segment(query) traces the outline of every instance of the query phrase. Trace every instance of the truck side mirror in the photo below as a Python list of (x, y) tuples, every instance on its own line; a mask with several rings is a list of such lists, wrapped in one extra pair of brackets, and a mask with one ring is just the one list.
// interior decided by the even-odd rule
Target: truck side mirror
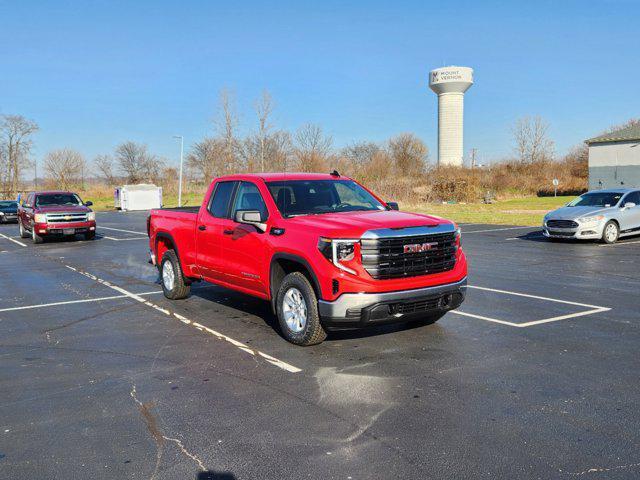
[(88, 206), (88, 207), (93, 205), (93, 202), (91, 201), (87, 201), (83, 204), (86, 206)]
[(267, 220), (262, 215), (260, 211), (256, 210), (236, 210), (235, 220), (236, 222), (244, 224), (252, 225), (259, 229), (260, 231), (265, 232), (267, 229), (266, 223), (263, 223)]
[(399, 206), (397, 202), (388, 201), (390, 202), (386, 202), (389, 210), (394, 210), (398, 211), (399, 210)]

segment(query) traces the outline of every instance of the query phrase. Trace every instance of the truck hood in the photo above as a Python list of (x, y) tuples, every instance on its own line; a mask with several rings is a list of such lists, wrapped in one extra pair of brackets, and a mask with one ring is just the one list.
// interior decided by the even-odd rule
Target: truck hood
[(547, 219), (570, 220), (574, 220), (580, 217), (587, 215), (592, 215), (601, 213), (605, 213), (606, 211), (610, 210), (610, 207), (606, 208), (600, 207), (577, 206), (575, 207), (563, 207), (559, 209), (553, 211), (547, 214)]
[(52, 205), (50, 206), (38, 206), (35, 210), (39, 213), (56, 213), (60, 212), (69, 213), (83, 213), (90, 212), (91, 209), (83, 205)]
[(359, 238), (365, 231), (386, 228), (401, 228), (421, 226), (431, 226), (441, 224), (451, 224), (451, 221), (428, 215), (405, 212), (386, 211), (364, 211), (307, 215), (286, 219), (290, 226), (307, 230), (312, 229), (321, 235), (325, 235), (335, 238)]

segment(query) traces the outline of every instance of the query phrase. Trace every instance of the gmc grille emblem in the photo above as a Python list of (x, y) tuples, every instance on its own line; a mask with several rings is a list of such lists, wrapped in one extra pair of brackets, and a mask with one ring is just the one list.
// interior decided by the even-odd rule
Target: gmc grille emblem
[(432, 242), (428, 243), (414, 244), (409, 244), (404, 246), (404, 254), (423, 252), (431, 250), (439, 244), (436, 242)]

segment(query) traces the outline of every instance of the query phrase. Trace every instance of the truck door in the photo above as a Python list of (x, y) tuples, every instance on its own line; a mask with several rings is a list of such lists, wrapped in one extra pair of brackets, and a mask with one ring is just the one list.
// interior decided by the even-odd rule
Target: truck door
[(206, 209), (201, 209), (196, 224), (196, 263), (202, 276), (212, 281), (225, 281), (225, 264), (222, 250), (223, 230), (229, 217), (231, 200), (238, 183), (237, 181), (223, 181), (216, 184)]
[(640, 229), (640, 191), (636, 191), (628, 194), (621, 202), (622, 207), (628, 203), (635, 203), (635, 207), (626, 208), (621, 213), (621, 230), (636, 230)]
[(223, 255), (227, 262), (228, 281), (236, 286), (254, 291), (263, 294), (267, 293), (267, 279), (262, 278), (263, 273), (260, 268), (263, 263), (258, 259), (266, 254), (267, 244), (265, 240), (268, 234), (262, 232), (252, 225), (241, 224), (235, 221), (237, 211), (248, 210), (259, 211), (265, 223), (269, 214), (263, 198), (256, 184), (248, 181), (242, 181), (237, 189), (231, 210), (231, 215), (223, 232), (224, 236), (223, 243)]

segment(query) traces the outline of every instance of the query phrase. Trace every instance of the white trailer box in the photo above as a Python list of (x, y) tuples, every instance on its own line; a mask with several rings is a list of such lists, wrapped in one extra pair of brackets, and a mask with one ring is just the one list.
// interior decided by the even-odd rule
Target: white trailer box
[(155, 208), (160, 208), (162, 205), (162, 188), (151, 184), (138, 184), (134, 185), (124, 185), (116, 188), (114, 192), (114, 204), (115, 208), (125, 211), (140, 210), (149, 210)]

